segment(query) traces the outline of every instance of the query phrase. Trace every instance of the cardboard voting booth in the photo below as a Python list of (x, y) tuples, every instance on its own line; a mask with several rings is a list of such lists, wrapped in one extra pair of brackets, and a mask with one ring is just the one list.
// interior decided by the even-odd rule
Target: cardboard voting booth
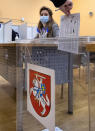
[(12, 22), (10, 21), (3, 23), (1, 21), (0, 26), (0, 43), (6, 43), (11, 41), (12, 39), (12, 30), (11, 25), (12, 27)]
[(19, 39), (23, 40), (21, 39), (27, 39), (27, 24), (25, 23), (23, 24), (22, 24), (19, 26), (18, 27)]
[(34, 39), (36, 37), (37, 33), (37, 26), (28, 26), (27, 23), (24, 23), (20, 25), (12, 25), (12, 29), (17, 32), (19, 33), (19, 39), (23, 40), (24, 38), (24, 40), (27, 39)]

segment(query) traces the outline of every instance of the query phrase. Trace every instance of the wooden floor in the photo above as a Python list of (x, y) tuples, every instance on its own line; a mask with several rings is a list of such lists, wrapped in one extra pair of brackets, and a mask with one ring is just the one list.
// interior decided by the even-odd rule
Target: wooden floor
[(16, 129), (16, 104), (15, 91), (13, 87), (12, 86), (11, 87), (9, 83), (0, 76), (0, 131), (15, 131)]
[[(67, 113), (68, 105), (68, 101), (67, 97), (68, 91), (67, 84), (64, 85), (63, 95), (63, 99), (60, 98), (61, 90), (60, 85), (58, 86), (56, 86), (56, 125), (65, 131), (89, 131), (89, 124), (88, 99), (88, 82), (85, 76), (85, 69), (82, 68), (80, 74), (80, 80), (79, 78), (79, 74), (78, 69), (75, 69), (74, 72), (74, 113), (71, 115)], [(15, 90), (12, 86), (11, 87), (7, 81), (6, 81), (1, 77), (0, 78), (0, 131), (15, 131), (16, 129), (16, 105)], [(23, 125), (24, 131), (40, 131), (45, 128), (32, 116), (27, 112), (26, 107), (26, 93), (24, 93), (24, 98), (23, 117)], [(90, 121), (91, 127), (91, 131), (95, 131), (95, 80), (93, 80), (91, 82), (90, 94), (91, 92), (90, 99), (91, 101), (90, 106), (91, 104), (90, 113), (91, 117)], [(93, 68), (92, 71), (91, 75), (94, 75), (93, 72)], [(92, 78), (94, 79), (94, 77)]]

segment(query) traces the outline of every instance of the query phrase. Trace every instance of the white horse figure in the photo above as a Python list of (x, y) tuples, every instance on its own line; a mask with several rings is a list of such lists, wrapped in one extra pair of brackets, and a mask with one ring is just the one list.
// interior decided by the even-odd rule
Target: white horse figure
[[(39, 103), (39, 107), (41, 105), (43, 108), (43, 112), (42, 110), (41, 114), (44, 115), (46, 111), (46, 105), (49, 106), (50, 106), (50, 103), (47, 93), (45, 98), (43, 95), (43, 91), (41, 87), (43, 83), (43, 79), (45, 79), (45, 78), (41, 76), (36, 74), (36, 78), (33, 79), (33, 86), (34, 84), (33, 88), (30, 88), (30, 97), (33, 91), (33, 94), (37, 101), (38, 99)], [(38, 80), (38, 77), (40, 77), (40, 80)]]

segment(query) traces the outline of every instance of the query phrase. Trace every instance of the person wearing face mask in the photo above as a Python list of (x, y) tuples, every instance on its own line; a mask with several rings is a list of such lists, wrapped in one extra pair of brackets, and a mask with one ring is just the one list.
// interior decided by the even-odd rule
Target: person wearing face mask
[(60, 10), (66, 14), (67, 16), (70, 15), (70, 12), (73, 7), (73, 3), (72, 0), (49, 0), (52, 1), (56, 8), (57, 6), (58, 10)]
[(37, 33), (38, 33), (36, 38), (40, 38), (53, 37), (59, 36), (59, 27), (58, 26), (54, 21), (52, 17), (53, 13), (52, 12), (50, 8), (49, 10), (49, 8), (44, 6), (44, 7), (41, 8), (39, 14), (40, 12), (40, 20), (38, 24)]

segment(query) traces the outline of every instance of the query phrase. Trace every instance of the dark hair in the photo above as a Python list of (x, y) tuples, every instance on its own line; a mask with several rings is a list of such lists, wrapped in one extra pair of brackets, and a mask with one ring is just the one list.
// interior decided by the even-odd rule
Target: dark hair
[(44, 10), (47, 10), (50, 16), (54, 15), (53, 14), (51, 9), (47, 7), (43, 6), (40, 10), (40, 14), (41, 16), (41, 12)]
[[(52, 17), (53, 13), (52, 14), (52, 10), (47, 7), (43, 6), (40, 10), (39, 13), (41, 16), (41, 12), (44, 10), (47, 10), (50, 16), (50, 20), (46, 23), (46, 28), (48, 28), (48, 32), (47, 37), (52, 37), (53, 35), (52, 25), (55, 23)], [(41, 30), (42, 30), (43, 26), (43, 25), (40, 20), (38, 24), (38, 29)]]
[(56, 8), (57, 6), (57, 8), (64, 4), (67, 0), (49, 0), (52, 1)]
[(0, 23), (5, 23), (2, 21), (0, 21)]

